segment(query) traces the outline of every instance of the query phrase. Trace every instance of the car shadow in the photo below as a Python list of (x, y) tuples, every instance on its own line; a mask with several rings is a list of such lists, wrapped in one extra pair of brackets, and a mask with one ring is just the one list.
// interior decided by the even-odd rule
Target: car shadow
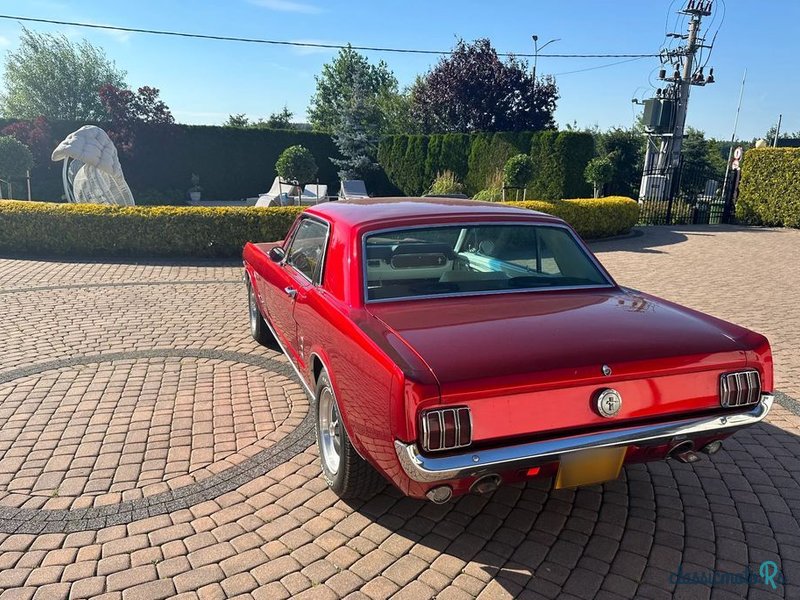
[(613, 238), (606, 240), (600, 239), (587, 242), (592, 251), (598, 254), (617, 251), (657, 254), (665, 253), (657, 248), (683, 243), (695, 236), (709, 236), (746, 231), (751, 232), (764, 232), (770, 230), (765, 228), (740, 226), (736, 225), (682, 225), (664, 226), (655, 225), (651, 226), (638, 226), (629, 236)]
[(551, 490), (551, 480), (531, 480), (523, 484), (502, 486), (488, 496), (467, 495), (442, 505), (406, 498), (390, 485), (367, 501), (346, 502), (373, 524), (361, 535), (399, 559), (434, 595), (451, 583), (470, 596), (535, 598), (564, 596), (583, 598), (608, 597), (639, 598), (685, 594), (707, 596), (712, 585), (679, 581), (678, 573), (737, 574), (749, 569), (756, 574), (763, 561), (772, 561), (787, 580), (775, 590), (759, 580), (712, 587), (741, 598), (753, 593), (790, 597), (800, 589), (800, 436), (764, 422), (725, 440), (723, 450), (692, 465), (670, 460), (626, 467), (618, 481), (571, 490)]

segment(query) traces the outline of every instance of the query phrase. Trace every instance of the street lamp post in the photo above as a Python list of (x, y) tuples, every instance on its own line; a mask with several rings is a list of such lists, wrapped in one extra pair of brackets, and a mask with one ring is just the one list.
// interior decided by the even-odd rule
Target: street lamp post
[(539, 51), (543, 49), (550, 44), (561, 40), (561, 38), (552, 39), (547, 42), (540, 47), (538, 45), (538, 35), (531, 35), (533, 41), (535, 50), (534, 55), (533, 74), (533, 78), (535, 81), (537, 68), (538, 59), (538, 55)]

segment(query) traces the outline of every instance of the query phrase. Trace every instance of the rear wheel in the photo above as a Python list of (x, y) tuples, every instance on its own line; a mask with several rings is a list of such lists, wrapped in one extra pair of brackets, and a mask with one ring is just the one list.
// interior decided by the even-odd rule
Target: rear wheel
[(385, 483), (383, 479), (353, 448), (343, 424), (337, 401), (328, 376), (324, 371), (319, 377), (316, 390), (316, 434), (323, 475), (330, 488), (342, 498), (366, 497), (378, 491)]
[(249, 279), (247, 285), (248, 293), (249, 311), (250, 331), (253, 338), (259, 343), (263, 345), (267, 345), (274, 340), (274, 339), (258, 307), (254, 289)]

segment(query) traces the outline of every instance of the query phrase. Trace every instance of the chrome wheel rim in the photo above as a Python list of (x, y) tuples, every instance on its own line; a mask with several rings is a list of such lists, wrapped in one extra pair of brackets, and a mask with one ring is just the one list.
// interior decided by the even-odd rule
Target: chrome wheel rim
[(330, 387), (326, 386), (321, 391), (319, 398), (319, 426), (322, 459), (328, 471), (334, 475), (339, 471), (341, 456), (342, 430), (341, 420), (337, 404)]
[(257, 326), (258, 310), (255, 298), (255, 294), (252, 286), (249, 286), (249, 310), (250, 322), (251, 334), (255, 335)]

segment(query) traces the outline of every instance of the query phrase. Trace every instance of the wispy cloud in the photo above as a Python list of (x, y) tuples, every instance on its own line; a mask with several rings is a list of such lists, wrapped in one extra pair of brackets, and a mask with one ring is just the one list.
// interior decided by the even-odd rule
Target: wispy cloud
[(297, 2), (293, 0), (248, 0), (251, 4), (275, 11), (308, 14), (318, 14), (324, 11), (322, 8), (315, 5), (302, 2)]
[(10, 45), (11, 44), (11, 40), (7, 37), (2, 35), (0, 35), (0, 47), (6, 47)]

